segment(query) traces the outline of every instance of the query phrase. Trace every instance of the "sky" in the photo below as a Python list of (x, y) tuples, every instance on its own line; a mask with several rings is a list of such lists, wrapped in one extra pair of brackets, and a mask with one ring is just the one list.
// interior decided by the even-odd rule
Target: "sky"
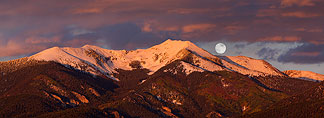
[(141, 48), (147, 48), (160, 43), (169, 38), (175, 39), (188, 40), (216, 55), (214, 48), (217, 43), (221, 42), (227, 45), (227, 51), (224, 55), (234, 56), (241, 55), (259, 59), (263, 59), (269, 62), (281, 70), (307, 70), (319, 73), (324, 74), (324, 0), (198, 0), (88, 0), (0, 0), (0, 60), (4, 61), (31, 55), (43, 50), (54, 46), (67, 47), (80, 47), (86, 44), (95, 45), (109, 49), (125, 49), (129, 50)]

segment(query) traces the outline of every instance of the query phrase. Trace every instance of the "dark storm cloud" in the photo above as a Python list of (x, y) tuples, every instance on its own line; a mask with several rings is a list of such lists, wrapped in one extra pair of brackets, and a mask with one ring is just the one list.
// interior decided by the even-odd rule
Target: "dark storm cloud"
[(275, 60), (276, 59), (275, 56), (281, 51), (277, 49), (263, 48), (257, 52), (257, 55), (262, 58), (266, 60)]
[(236, 48), (240, 48), (240, 49), (245, 47), (247, 45), (245, 44), (235, 44), (234, 47)]
[(279, 56), (278, 61), (281, 62), (287, 63), (288, 62), (303, 64), (313, 64), (320, 63), (324, 62), (324, 46), (323, 44), (319, 45), (311, 44), (312, 43), (308, 43), (303, 45), (302, 45), (296, 48), (290, 50), (286, 53)]
[[(87, 29), (80, 27), (73, 25), (75, 26), (69, 26), (65, 28), (59, 33), (57, 34), (63, 34), (61, 38), (60, 36), (60, 41), (56, 43), (56, 45), (63, 46), (67, 46), (78, 47), (87, 44), (97, 45), (105, 47), (109, 47), (112, 49), (127, 49), (146, 48), (150, 46), (155, 44), (160, 43), (164, 40), (166, 40), (159, 37), (158, 38), (159, 35), (151, 32), (147, 32), (143, 31), (141, 27), (138, 25), (133, 23), (127, 22), (123, 23), (103, 26), (93, 29)], [(60, 43), (63, 42), (65, 43)]]
[(99, 39), (104, 41), (113, 49), (128, 49), (145, 48), (154, 44), (156, 44), (162, 42), (162, 40), (165, 40), (150, 32), (144, 32), (138, 25), (131, 23), (125, 23), (121, 24), (117, 24), (109, 26), (99, 28), (95, 31), (99, 38)]

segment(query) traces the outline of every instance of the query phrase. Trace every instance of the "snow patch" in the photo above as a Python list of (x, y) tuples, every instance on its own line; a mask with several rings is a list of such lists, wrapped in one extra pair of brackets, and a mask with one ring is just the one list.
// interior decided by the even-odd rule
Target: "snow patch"
[(224, 79), (221, 79), (221, 82), (223, 87), (227, 87), (231, 85), (229, 84), (227, 84)]
[(172, 102), (173, 104), (182, 105), (182, 103), (176, 100), (172, 100)]
[(141, 80), (141, 81), (138, 85), (142, 84), (147, 80)]
[(203, 72), (204, 70), (198, 67), (192, 65), (188, 63), (181, 61), (181, 63), (183, 70), (181, 70), (185, 73), (187, 74), (185, 75), (188, 75), (192, 73), (193, 72)]
[(242, 111), (245, 111), (249, 108), (247, 106), (243, 106), (242, 109)]
[(72, 95), (73, 93), (75, 97), (79, 99), (79, 101), (81, 101), (83, 103), (89, 103), (89, 100), (84, 96), (76, 92), (72, 91), (71, 90)]

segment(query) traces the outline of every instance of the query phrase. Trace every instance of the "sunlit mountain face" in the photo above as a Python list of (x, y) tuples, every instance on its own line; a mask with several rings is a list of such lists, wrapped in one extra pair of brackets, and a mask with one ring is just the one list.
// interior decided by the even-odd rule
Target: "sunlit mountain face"
[[(27, 57), (0, 63), (1, 86), (0, 91), (0, 106), (2, 106), (0, 113), (1, 117), (70, 117), (74, 116), (83, 117), (240, 117), (258, 117), (262, 115), (271, 117), (272, 110), (281, 109), (282, 102), (307, 93), (322, 96), (318, 93), (311, 93), (322, 83), (323, 75), (307, 71), (281, 71), (266, 61), (244, 56), (218, 56), (212, 54), (189, 41), (173, 40), (169, 39), (164, 42), (146, 49), (128, 50), (111, 50), (92, 45), (86, 45), (79, 48), (63, 47), (53, 47)], [(308, 115), (321, 115), (322, 112), (310, 111)], [(288, 107), (293, 107), (292, 103), (284, 103)], [(275, 115), (286, 115), (283, 111)], [(296, 100), (296, 104), (306, 104)], [(315, 101), (322, 98), (315, 97)]]
[(321, 107), (322, 101), (322, 80), (324, 80), (324, 26), (323, 20), (324, 16), (324, 1), (318, 0), (254, 0), (242, 1), (220, 0), (172, 0), (120, 0), (116, 1), (108, 0), (80, 0), (76, 1), (52, 0), (29, 0), (25, 1), (7, 0), (1, 0), (0, 7), (0, 117), (151, 117), (286, 117), (322, 117)]

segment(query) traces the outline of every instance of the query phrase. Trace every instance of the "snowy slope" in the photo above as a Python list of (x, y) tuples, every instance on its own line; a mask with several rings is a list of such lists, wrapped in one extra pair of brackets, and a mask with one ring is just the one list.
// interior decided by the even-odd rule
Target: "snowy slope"
[(233, 70), (243, 74), (254, 75), (254, 76), (263, 75), (271, 75), (280, 76), (284, 76), (284, 74), (280, 71), (267, 62), (263, 60), (255, 59), (249, 57), (241, 56), (222, 56), (224, 57), (219, 57), (223, 59), (222, 61), (225, 66)]
[(193, 72), (202, 72), (206, 70), (203, 69), (198, 67), (186, 62), (182, 61), (181, 60), (180, 64), (177, 65), (177, 67), (167, 69), (162, 72), (170, 72), (174, 74), (176, 74), (180, 72), (182, 72), (186, 74), (187, 75), (191, 74)]
[(269, 64), (263, 61), (253, 59), (245, 57), (227, 57), (227, 58), (215, 56), (204, 50), (200, 48), (194, 44), (188, 41), (171, 40), (167, 40), (160, 44), (147, 49), (140, 49), (128, 51), (124, 50), (111, 50), (105, 49), (95, 46), (90, 45), (86, 45), (80, 48), (61, 47), (54, 47), (43, 51), (28, 58), (31, 59), (49, 61), (54, 61), (62, 64), (71, 66), (77, 69), (97, 75), (102, 74), (108, 77), (117, 80), (119, 79), (112, 77), (112, 73), (118, 73), (114, 70), (117, 69), (132, 70), (133, 68), (130, 64), (136, 62), (143, 68), (149, 69), (151, 72), (148, 74), (152, 74), (158, 70), (162, 67), (176, 60), (185, 60), (182, 65), (189, 70), (188, 73), (195, 71), (221, 71), (219, 70), (235, 71), (247, 75), (259, 76), (270, 75), (282, 75), (281, 72), (274, 68)]
[(73, 48), (65, 47), (63, 48), (55, 47), (45, 50), (30, 57), (30, 59), (32, 59), (44, 61), (54, 61), (62, 64), (71, 66), (77, 69), (91, 73), (96, 75), (100, 73), (105, 75), (110, 78), (114, 79), (118, 81), (118, 79), (111, 76), (110, 76), (114, 71), (115, 73), (113, 64), (107, 60), (106, 62), (98, 62), (98, 60), (91, 55), (91, 50), (95, 50), (100, 49), (99, 47), (86, 45), (81, 48)]
[(310, 80), (316, 80), (323, 81), (324, 79), (324, 75), (316, 73), (309, 71), (305, 71), (291, 70), (282, 71), (284, 72), (284, 73), (291, 77), (296, 78)]

